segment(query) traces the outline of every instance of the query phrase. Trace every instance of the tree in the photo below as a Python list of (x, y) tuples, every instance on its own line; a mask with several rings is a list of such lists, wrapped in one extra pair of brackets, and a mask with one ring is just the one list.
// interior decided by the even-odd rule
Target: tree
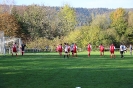
[(60, 21), (58, 25), (59, 31), (62, 36), (66, 35), (67, 33), (75, 29), (76, 23), (76, 16), (75, 11), (68, 5), (66, 5), (60, 9), (59, 16), (59, 21)]
[(57, 14), (56, 14), (54, 9), (49, 7), (42, 6), (36, 5), (31, 5), (27, 7), (24, 12), (23, 17), (23, 21), (28, 25), (27, 27), (29, 28), (27, 28), (30, 33), (31, 39), (32, 40), (34, 40), (36, 36), (37, 37), (44, 37), (48, 39), (52, 39), (51, 40), (55, 37), (58, 36), (59, 32), (58, 34), (59, 30), (58, 32), (58, 19)]
[[(19, 26), (20, 24), (20, 29), (19, 34), (21, 34), (21, 36), (20, 36), (23, 41), (25, 41), (29, 40), (30, 36), (30, 34), (28, 30), (28, 24), (25, 22), (24, 21), (22, 11), (23, 13), (23, 7), (20, 8), (22, 9), (17, 10), (17, 8), (15, 6), (12, 10), (12, 14), (18, 22)], [(21, 15), (20, 12), (19, 11), (21, 11)]]
[(133, 12), (129, 11), (128, 14), (128, 25), (125, 35), (128, 40), (129, 43), (133, 43)]
[(80, 33), (78, 37), (79, 37), (77, 41), (77, 42), (80, 46), (81, 47), (83, 48), (86, 47), (87, 44), (90, 43), (93, 45), (96, 45), (92, 48), (96, 48), (94, 47), (99, 45), (99, 37), (100, 33), (99, 35), (100, 31), (100, 28), (97, 26), (84, 26), (79, 29), (80, 31)]
[(91, 24), (91, 26), (97, 26), (102, 29), (104, 30), (108, 29), (110, 25), (110, 21), (109, 17), (105, 14), (101, 14), (103, 15), (98, 15), (95, 17), (93, 17)]
[[(66, 35), (64, 39), (66, 42), (73, 43), (78, 43), (78, 42), (80, 38), (81, 34), (80, 33), (80, 29), (78, 29), (71, 31), (67, 36)], [(78, 45), (79, 45), (80, 44), (78, 44)]]
[(112, 13), (110, 16), (111, 22), (111, 27), (115, 28), (115, 29), (119, 35), (121, 39), (121, 36), (125, 34), (128, 24), (127, 21), (127, 13), (124, 9), (120, 8), (119, 8), (117, 9), (113, 12)]
[(26, 26), (28, 31), (30, 32), (31, 40), (35, 39), (37, 37), (43, 37), (44, 34), (45, 36), (45, 28), (46, 30), (49, 26), (48, 21), (46, 19), (45, 9), (44, 8), (37, 5), (31, 5), (27, 7), (24, 12), (22, 16), (23, 16), (23, 22), (28, 26)]
[(102, 43), (102, 44), (106, 45), (108, 41), (108, 35), (106, 33), (107, 28), (108, 29), (110, 25), (110, 21), (108, 16), (105, 14), (101, 15), (98, 15), (94, 17), (93, 18), (91, 23), (90, 30), (88, 30), (88, 33), (90, 37), (90, 43), (91, 43), (97, 46)]
[(20, 37), (21, 36), (20, 31), (20, 27), (17, 20), (16, 20), (14, 16), (7, 13), (2, 13), (4, 14), (0, 14), (0, 30), (3, 31), (4, 31), (5, 35), (5, 36), (9, 36), (12, 37), (10, 36), (15, 37)]

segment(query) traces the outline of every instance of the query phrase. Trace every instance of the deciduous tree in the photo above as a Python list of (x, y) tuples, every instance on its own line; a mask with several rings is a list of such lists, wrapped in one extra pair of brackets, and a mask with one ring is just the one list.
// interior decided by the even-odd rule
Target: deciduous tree
[(9, 36), (12, 37), (10, 36), (17, 37), (18, 37), (22, 34), (19, 33), (20, 29), (20, 27), (17, 20), (16, 20), (14, 16), (7, 13), (3, 13), (5, 14), (0, 14), (0, 30), (3, 31), (4, 31), (5, 35), (5, 36)]
[(124, 9), (120, 8), (117, 9), (113, 12), (112, 13), (110, 16), (111, 22), (111, 26), (116, 29), (116, 30), (120, 37), (125, 34), (128, 24), (127, 21), (127, 13)]
[(76, 15), (74, 9), (73, 9), (68, 5), (66, 4), (65, 6), (60, 9), (59, 16), (59, 21), (60, 21), (58, 26), (59, 28), (60, 34), (65, 35), (69, 32), (75, 29), (76, 23)]

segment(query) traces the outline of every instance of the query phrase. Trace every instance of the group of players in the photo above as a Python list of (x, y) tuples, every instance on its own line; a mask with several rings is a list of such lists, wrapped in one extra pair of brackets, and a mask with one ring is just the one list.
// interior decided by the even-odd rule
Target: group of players
[[(127, 47), (123, 44), (121, 42), (119, 50), (120, 52), (121, 58), (125, 57), (123, 56), (124, 52), (127, 52)], [(115, 53), (114, 55), (115, 49), (115, 48), (114, 44), (111, 44), (109, 48), (110, 54), (110, 58), (115, 58)], [(99, 46), (100, 56), (103, 56), (104, 54), (104, 50), (105, 52), (104, 46), (102, 44)], [(90, 57), (90, 53), (92, 49), (91, 43), (90, 45), (89, 43), (87, 47), (88, 53), (88, 57)], [(129, 47), (130, 55), (132, 55), (132, 49), (133, 51), (132, 46), (131, 43)]]
[[(62, 44), (59, 44), (56, 48), (56, 52), (59, 52), (59, 55), (62, 56), (63, 49), (65, 53), (64, 55), (64, 59), (65, 57), (69, 58), (70, 54), (71, 51), (73, 57), (76, 56), (77, 58), (77, 47), (76, 43), (72, 43), (70, 46), (68, 43), (64, 43), (64, 48)], [(111, 44), (109, 48), (110, 54), (110, 58), (115, 58), (115, 53), (114, 55), (115, 49), (115, 48), (114, 44)], [(122, 59), (124, 57), (123, 54), (127, 49), (125, 45), (121, 44), (119, 49), (121, 56)], [(14, 52), (15, 53), (17, 57), (17, 51), (18, 47), (16, 43), (15, 42), (12, 46), (12, 57)], [(105, 49), (103, 45), (101, 43), (99, 46), (100, 56), (103, 56), (104, 54)], [(92, 47), (90, 43), (87, 45), (88, 57), (90, 57), (90, 54), (92, 50)], [(25, 44), (21, 44), (20, 48), (22, 56), (24, 55), (24, 50), (26, 46)], [(130, 51), (130, 55), (132, 55), (132, 45), (130, 44), (129, 49)]]
[[(115, 53), (114, 55), (115, 48), (114, 44), (111, 44), (109, 48), (110, 54), (110, 58), (115, 58)], [(105, 49), (103, 45), (102, 44), (99, 46), (100, 56), (103, 56), (104, 54)], [(90, 57), (90, 55), (92, 48), (91, 44), (89, 43), (87, 47), (88, 53), (88, 57)]]
[(64, 55), (64, 58), (67, 56), (68, 59), (70, 55), (70, 51), (72, 54), (72, 56), (76, 56), (77, 58), (77, 47), (76, 43), (72, 43), (70, 46), (68, 43), (64, 43), (64, 48), (62, 44), (59, 44), (56, 48), (56, 52), (59, 52), (59, 55), (62, 56), (63, 49), (65, 53)]
[[(74, 43), (72, 43), (72, 45), (67, 44), (69, 43), (64, 43), (64, 47), (63, 48), (62, 44), (58, 45), (56, 49), (57, 52), (59, 52), (59, 55), (62, 56), (62, 52), (64, 49), (65, 54), (64, 55), (64, 59), (66, 55), (68, 58), (70, 55), (70, 51), (72, 54), (72, 56), (77, 56), (77, 45)], [(114, 44), (111, 44), (109, 47), (110, 54), (110, 58), (115, 58), (115, 54), (114, 51), (115, 53), (115, 48)], [(122, 59), (124, 57), (123, 54), (126, 50), (127, 52), (127, 49), (125, 45), (121, 44), (119, 49), (121, 57)], [(104, 54), (105, 49), (103, 45), (101, 43), (99, 46), (100, 56), (103, 56)], [(92, 47), (90, 43), (87, 45), (88, 56), (89, 58), (92, 50)], [(132, 47), (131, 43), (129, 47), (130, 53), (132, 56)]]
[(13, 57), (14, 53), (15, 53), (17, 57), (17, 54), (18, 50), (16, 49), (20, 48), (22, 56), (24, 55), (24, 50), (26, 46), (25, 44), (21, 44), (21, 46), (19, 48), (18, 45), (15, 43), (17, 42), (13, 43), (12, 47), (10, 48), (12, 48), (11, 52)]

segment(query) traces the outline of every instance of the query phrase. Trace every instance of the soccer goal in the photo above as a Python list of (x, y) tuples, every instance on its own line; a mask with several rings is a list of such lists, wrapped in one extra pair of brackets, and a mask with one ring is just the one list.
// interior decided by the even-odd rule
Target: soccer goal
[(2, 31), (0, 31), (0, 52), (1, 54), (5, 54), (5, 50), (4, 43), (4, 32)]
[(18, 47), (17, 50), (18, 48), (18, 54), (20, 51), (20, 47), (22, 43), (21, 38), (7, 37), (4, 36), (4, 32), (0, 31), (0, 53), (3, 54), (10, 54), (11, 52), (11, 50), (13, 43), (16, 43)]

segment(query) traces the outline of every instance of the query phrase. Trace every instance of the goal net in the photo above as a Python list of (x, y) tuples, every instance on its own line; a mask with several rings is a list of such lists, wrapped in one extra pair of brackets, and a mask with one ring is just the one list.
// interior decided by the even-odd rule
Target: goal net
[(6, 54), (6, 53), (10, 54), (11, 52), (11, 50), (13, 43), (16, 43), (18, 47), (18, 52), (20, 52), (20, 47), (22, 43), (21, 40), (21, 38), (8, 37), (4, 37), (4, 32), (1, 32), (0, 30), (0, 53), (2, 54)]
[(10, 55), (12, 47), (12, 46), (15, 42), (16, 43), (18, 47), (17, 48), (18, 54), (20, 51), (20, 47), (22, 43), (21, 40), (21, 38), (16, 38), (8, 37), (4, 37), (5, 51), (5, 53), (9, 53)]

